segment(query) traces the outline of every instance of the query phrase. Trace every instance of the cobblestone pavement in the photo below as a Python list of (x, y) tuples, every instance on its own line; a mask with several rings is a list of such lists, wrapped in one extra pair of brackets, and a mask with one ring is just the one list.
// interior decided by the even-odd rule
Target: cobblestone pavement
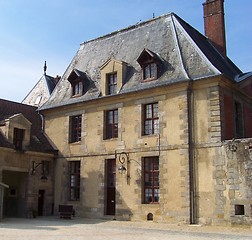
[(212, 239), (216, 240), (223, 239), (237, 239), (252, 240), (252, 227), (216, 227), (179, 225), (148, 222), (126, 222), (102, 220), (78, 219), (66, 220), (55, 217), (46, 218), (42, 217), (41, 218), (31, 219), (23, 219), (11, 218), (3, 219), (0, 223), (0, 240), (37, 240), (78, 240), (82, 239), (91, 240), (138, 240), (165, 240), (169, 239), (176, 240), (208, 240)]

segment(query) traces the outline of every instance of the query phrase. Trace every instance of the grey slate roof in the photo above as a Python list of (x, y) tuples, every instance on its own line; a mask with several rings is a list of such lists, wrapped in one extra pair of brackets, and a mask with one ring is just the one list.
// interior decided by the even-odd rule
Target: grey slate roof
[[(16, 114), (22, 113), (25, 118), (32, 123), (31, 128), (30, 145), (28, 149), (27, 150), (39, 152), (50, 153), (55, 153), (55, 149), (54, 148), (50, 143), (46, 136), (44, 134), (42, 130), (42, 121), (36, 107), (19, 103), (14, 102), (2, 99), (0, 99), (0, 124), (3, 124), (5, 119), (7, 119), (11, 116), (15, 115)], [(0, 147), (9, 148), (15, 149), (13, 143), (9, 142), (7, 138), (5, 137), (1, 131), (0, 132)]]
[(35, 85), (32, 89), (23, 100), (22, 103), (34, 106), (40, 106), (48, 100), (55, 87), (57, 83), (57, 81), (55, 78), (45, 74), (43, 74), (43, 75), (40, 79)]
[[(208, 39), (175, 14), (170, 13), (112, 33), (87, 42), (81, 43), (80, 47), (69, 66), (54, 90), (50, 98), (41, 108), (41, 110), (71, 104), (78, 102), (82, 102), (101, 97), (101, 83), (100, 68), (107, 60), (112, 59), (128, 63), (126, 80), (123, 85), (119, 93), (120, 94), (152, 88), (158, 86), (167, 85), (189, 80), (197, 80), (208, 77), (223, 74), (235, 81), (235, 77), (242, 73), (227, 57), (223, 57), (214, 47)], [(137, 60), (144, 49), (147, 49), (156, 54), (161, 59), (163, 68), (162, 74), (157, 80), (148, 82), (141, 82), (141, 68)], [(67, 79), (74, 69), (85, 73), (93, 83), (89, 89), (83, 96), (76, 98), (71, 98), (71, 85)]]

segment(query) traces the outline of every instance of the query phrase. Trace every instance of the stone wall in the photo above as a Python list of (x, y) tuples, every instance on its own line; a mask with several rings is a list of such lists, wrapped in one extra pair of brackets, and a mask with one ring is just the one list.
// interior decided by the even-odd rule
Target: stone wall
[(223, 194), (226, 199), (226, 203), (225, 207), (226, 213), (225, 218), (233, 224), (251, 224), (252, 188), (252, 139), (237, 139), (224, 142), (222, 149), (223, 153), (223, 163), (226, 165), (223, 165), (223, 174), (217, 178), (220, 181), (224, 182), (223, 187)]

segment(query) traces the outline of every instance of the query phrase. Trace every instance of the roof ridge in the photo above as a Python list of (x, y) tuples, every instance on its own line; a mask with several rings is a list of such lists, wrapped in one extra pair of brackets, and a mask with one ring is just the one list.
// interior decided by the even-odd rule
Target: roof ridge
[(79, 44), (82, 45), (95, 41), (107, 38), (111, 36), (116, 35), (116, 34), (125, 32), (130, 30), (133, 29), (140, 27), (149, 23), (155, 21), (159, 19), (168, 17), (169, 16), (176, 15), (175, 13), (171, 12), (170, 13), (164, 14), (158, 16), (147, 20), (142, 22), (141, 20), (135, 24), (133, 25), (129, 25), (129, 26), (112, 32), (98, 37), (93, 39), (88, 40), (81, 43)]

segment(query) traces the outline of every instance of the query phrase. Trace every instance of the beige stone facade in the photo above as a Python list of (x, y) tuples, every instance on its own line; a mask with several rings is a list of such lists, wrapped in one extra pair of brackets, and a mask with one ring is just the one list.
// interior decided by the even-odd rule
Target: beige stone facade
[[(223, 89), (218, 86), (225, 79), (216, 78), (194, 83), (190, 103), (188, 94), (189, 82), (172, 86), (153, 89), (118, 97), (104, 98), (67, 107), (45, 111), (45, 131), (57, 147), (61, 155), (57, 160), (55, 186), (55, 206), (62, 204), (73, 204), (78, 216), (102, 218), (106, 215), (106, 159), (116, 159), (116, 169), (115, 173), (116, 191), (115, 218), (122, 220), (147, 220), (149, 213), (153, 214), (153, 221), (176, 222), (190, 223), (191, 200), (194, 196), (194, 211), (198, 222), (205, 224), (226, 224), (238, 222), (249, 224), (251, 219), (250, 206), (251, 196), (240, 196), (239, 191), (252, 191), (246, 183), (237, 184), (237, 191), (228, 189), (234, 187), (229, 185), (228, 167), (232, 160), (227, 156), (226, 143), (222, 143), (221, 119), (221, 98)], [(143, 158), (157, 156), (159, 160), (159, 167), (160, 201), (156, 204), (143, 204)], [(147, 136), (142, 136), (142, 109), (144, 104), (158, 102), (159, 118), (159, 134)], [(80, 161), (81, 165), (80, 197), (79, 201), (69, 201), (68, 161)], [(114, 139), (104, 140), (104, 111), (118, 108), (118, 138)], [(82, 137), (80, 142), (69, 144), (69, 115), (82, 114)], [(124, 164), (127, 172), (121, 174), (117, 171), (120, 165), (119, 156), (123, 152), (127, 153), (129, 162)], [(190, 185), (189, 147), (193, 155), (194, 172), (191, 177), (195, 184), (193, 195)], [(237, 202), (246, 207), (246, 216), (236, 216), (234, 210)], [(193, 143), (189, 144), (189, 117), (192, 122)], [(188, 115), (188, 104), (191, 104), (192, 112)], [(236, 177), (243, 175), (236, 170)], [(245, 144), (249, 149), (249, 141)], [(246, 158), (247, 164), (250, 160)]]
[[(220, 52), (215, 46), (214, 37), (208, 39), (172, 12), (89, 41), (83, 42), (49, 99), (39, 110), (44, 117), (45, 132), (59, 152), (55, 167), (55, 211), (60, 204), (73, 205), (77, 216), (99, 218), (108, 217), (124, 220), (151, 220), (163, 222), (214, 224), (251, 224), (251, 211), (250, 158), (252, 130), (251, 73), (243, 73), (225, 54), (225, 40)], [(204, 5), (209, 23), (218, 15), (216, 24), (223, 24), (223, 0), (206, 1)], [(237, 149), (243, 149), (244, 158), (239, 158)], [(213, 11), (217, 7), (221, 11)]]

